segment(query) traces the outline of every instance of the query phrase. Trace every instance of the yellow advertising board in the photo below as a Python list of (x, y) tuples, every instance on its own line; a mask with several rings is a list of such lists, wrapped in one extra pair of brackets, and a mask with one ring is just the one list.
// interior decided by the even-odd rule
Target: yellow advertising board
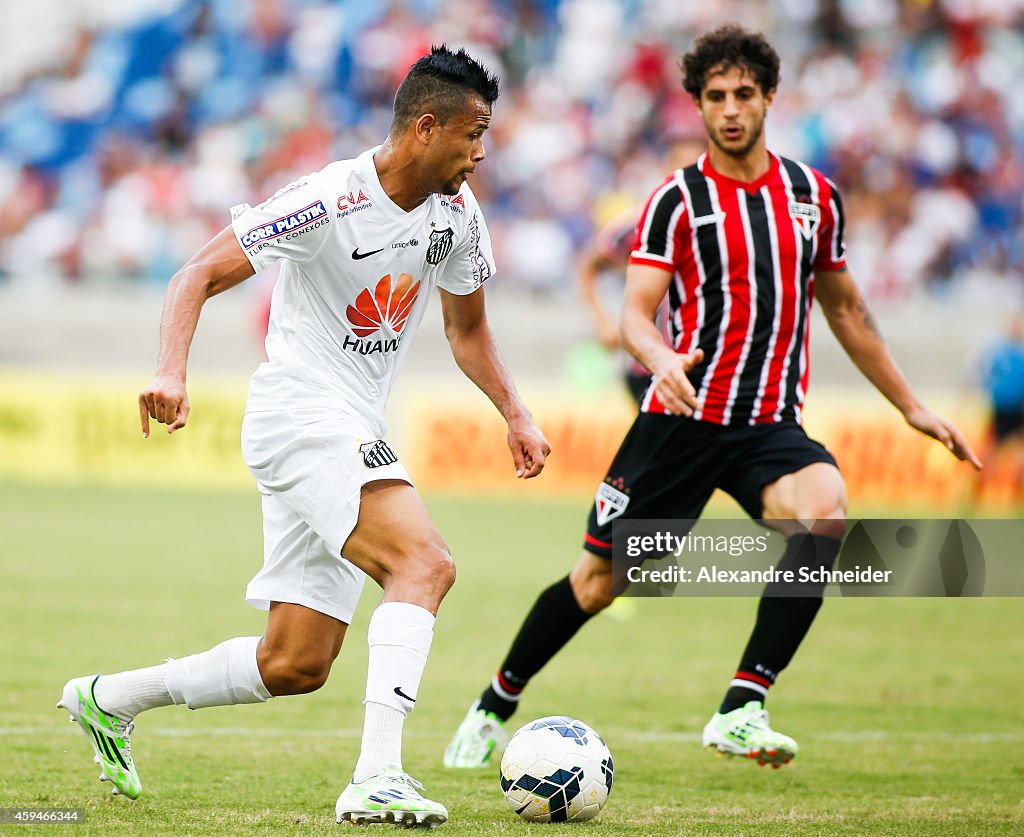
[(137, 394), (144, 380), (85, 375), (0, 371), (0, 477), (48, 483), (82, 482), (180, 487), (242, 487), (252, 483), (241, 457), (239, 439), (247, 382), (233, 378), (189, 388), (194, 417), (185, 431), (169, 436), (163, 426), (154, 424), (148, 441), (141, 436)]
[[(895, 410), (877, 395), (853, 397), (839, 391), (818, 388), (814, 391), (804, 419), (808, 434), (825, 444), (837, 459), (853, 503), (870, 506), (875, 513), (890, 509), (894, 515), (909, 507), (958, 514), (977, 499), (975, 472), (938, 444), (909, 428)], [(512, 467), (504, 442), (503, 422), (489, 404), (450, 402), (422, 395), (402, 438), (411, 455), (410, 469), (423, 489), (467, 492), (500, 491), (507, 488)], [(578, 398), (553, 393), (529, 400), (533, 413), (552, 445), (553, 453), (542, 478), (545, 493), (593, 495), (634, 415), (628, 401), (615, 392)], [(984, 435), (984, 411), (979, 403), (958, 406), (938, 400), (934, 406), (955, 421), (978, 446)], [(1015, 501), (1011, 477), (1004, 468), (987, 481), (980, 498), (992, 507), (1012, 507)]]
[[(139, 380), (63, 373), (38, 373), (0, 370), (0, 478), (52, 483), (70, 482), (235, 489), (251, 488), (252, 482), (240, 455), (239, 435), (247, 384), (243, 377), (195, 381), (189, 386), (192, 412), (188, 428), (169, 437), (162, 426), (154, 425), (150, 440), (141, 437), (136, 399)], [(391, 408), (391, 441), (423, 491), (516, 496), (592, 496), (633, 417), (631, 405), (618, 390), (571, 393), (541, 387), (529, 389), (531, 409), (554, 449), (544, 475), (528, 484), (515, 479), (501, 418), (483, 396), (468, 387), (442, 383), (399, 391)], [(979, 496), (994, 511), (1018, 508), (1016, 473), (998, 467), (978, 496), (973, 472), (934, 442), (907, 428), (897, 412), (875, 395), (855, 397), (820, 387), (812, 392), (806, 416), (807, 431), (834, 452), (847, 483), (852, 503), (898, 514), (907, 507), (957, 515)], [(934, 407), (954, 420), (977, 445), (984, 433), (984, 411), (979, 403), (955, 404), (939, 400)]]

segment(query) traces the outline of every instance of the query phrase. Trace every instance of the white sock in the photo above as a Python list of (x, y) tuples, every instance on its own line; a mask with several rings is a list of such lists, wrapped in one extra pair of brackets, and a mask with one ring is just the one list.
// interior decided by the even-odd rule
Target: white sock
[(401, 741), (404, 718), (413, 709), (432, 640), (434, 616), (424, 608), (407, 603), (385, 602), (375, 610), (368, 629), (369, 657), (365, 703), (366, 707), (364, 727), (360, 756), (354, 774), (354, 781), (359, 782), (379, 773), (386, 767), (393, 766), (401, 769)]
[(166, 666), (166, 687), (174, 704), (185, 704), (192, 709), (218, 706), (264, 702), (272, 697), (263, 682), (257, 665), (256, 652), (260, 637), (240, 637), (225, 641), (208, 651), (179, 659), (169, 660)]
[(126, 721), (130, 721), (139, 713), (146, 710), (172, 704), (173, 700), (165, 683), (167, 664), (101, 676), (97, 679), (93, 688), (93, 695), (100, 708)]
[(353, 776), (353, 781), (360, 782), (383, 771), (387, 766), (402, 770), (401, 743), (405, 714), (391, 706), (369, 701), (365, 703), (365, 715), (360, 754)]

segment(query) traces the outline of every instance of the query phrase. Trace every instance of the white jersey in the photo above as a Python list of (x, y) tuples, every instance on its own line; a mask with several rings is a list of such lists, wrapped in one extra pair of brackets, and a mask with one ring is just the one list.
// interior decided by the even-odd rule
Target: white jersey
[(474, 195), (466, 183), (455, 197), (435, 194), (409, 213), (389, 199), (380, 183), (373, 160), (374, 147), (353, 160), (335, 162), (316, 173), (292, 183), (255, 208), (245, 204), (232, 208), (232, 229), (257, 272), (280, 260), (284, 261), (273, 295), (266, 348), (269, 361), (258, 368), (251, 380), (247, 408), (251, 412), (312, 408), (343, 414), (372, 435), (384, 436), (384, 407), (396, 373), (436, 286), (460, 296), (476, 291), (493, 273), (493, 258), (488, 232)]

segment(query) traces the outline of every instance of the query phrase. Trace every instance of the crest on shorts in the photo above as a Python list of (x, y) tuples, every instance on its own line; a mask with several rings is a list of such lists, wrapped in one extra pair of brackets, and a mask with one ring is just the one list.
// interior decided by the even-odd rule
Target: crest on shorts
[(821, 208), (810, 202), (809, 199), (803, 200), (798, 199), (789, 203), (789, 211), (791, 216), (797, 223), (804, 238), (810, 241), (816, 231), (821, 219)]
[(449, 255), (453, 248), (454, 238), (454, 231), (451, 227), (441, 230), (431, 230), (426, 255), (426, 261), (430, 264), (436, 265)]
[(386, 442), (382, 440), (375, 440), (375, 441), (362, 444), (359, 449), (363, 456), (364, 465), (368, 468), (376, 468), (395, 463), (399, 460), (396, 455)]
[(597, 490), (595, 501), (597, 524), (602, 526), (623, 514), (629, 502), (630, 496), (606, 483), (602, 483)]

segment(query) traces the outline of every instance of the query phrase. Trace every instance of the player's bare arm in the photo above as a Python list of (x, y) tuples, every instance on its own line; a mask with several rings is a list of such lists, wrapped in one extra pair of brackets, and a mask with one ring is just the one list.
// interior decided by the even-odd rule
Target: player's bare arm
[(668, 271), (646, 265), (633, 265), (629, 266), (622, 317), (622, 333), (623, 345), (639, 362), (652, 371), (657, 395), (664, 407), (672, 414), (690, 416), (701, 406), (695, 390), (686, 375), (687, 371), (702, 361), (704, 352), (699, 349), (689, 354), (678, 354), (668, 345), (655, 323), (657, 311), (668, 290), (672, 274)]
[(539, 474), (551, 449), (549, 444), (519, 396), (511, 377), (501, 357), (487, 321), (483, 288), (466, 295), (457, 295), (439, 288), (445, 332), (455, 359), (460, 369), (495, 405), (508, 424), (508, 444), (515, 464), (517, 477), (529, 479)]
[(254, 270), (229, 225), (213, 238), (175, 274), (169, 283), (161, 316), (159, 353), (156, 374), (153, 380), (139, 395), (139, 408), (143, 436), (148, 438), (150, 417), (166, 425), (170, 434), (185, 426), (190, 410), (186, 387), (186, 369), (189, 350), (203, 305), (209, 298), (238, 284), (253, 274)]
[(584, 251), (578, 261), (576, 274), (579, 291), (593, 322), (599, 341), (603, 347), (609, 350), (617, 349), (621, 345), (620, 330), (614, 316), (608, 312), (598, 296), (597, 289), (597, 279), (600, 272), (612, 266), (612, 263), (599, 252), (596, 246), (592, 245)]
[(975, 469), (980, 469), (981, 463), (964, 436), (952, 423), (940, 417), (918, 400), (909, 383), (891, 356), (874, 319), (849, 271), (844, 269), (837, 271), (820, 271), (815, 273), (817, 297), (831, 329), (842, 346), (857, 367), (867, 378), (903, 415), (908, 424), (945, 445), (958, 459), (969, 462)]

